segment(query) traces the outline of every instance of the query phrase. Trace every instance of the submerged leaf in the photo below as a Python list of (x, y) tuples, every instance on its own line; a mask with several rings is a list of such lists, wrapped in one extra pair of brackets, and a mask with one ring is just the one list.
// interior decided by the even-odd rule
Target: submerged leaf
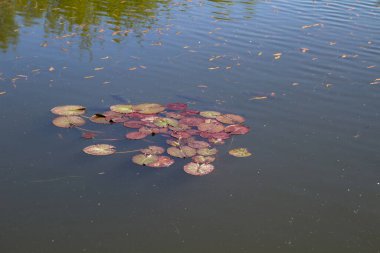
[(97, 145), (92, 145), (85, 148), (82, 150), (86, 153), (92, 155), (102, 156), (114, 154), (116, 151), (114, 146), (106, 144), (95, 144)]
[(58, 106), (51, 109), (51, 111), (54, 115), (55, 114), (63, 116), (74, 116), (81, 115), (85, 113), (86, 108), (80, 105), (66, 105), (62, 106)]
[(206, 175), (210, 173), (215, 169), (213, 165), (211, 164), (200, 164), (192, 162), (190, 162), (184, 166), (184, 171), (189, 174), (192, 175), (197, 176), (201, 176)]
[(85, 120), (82, 118), (78, 116), (60, 116), (56, 118), (55, 118), (52, 122), (55, 126), (63, 128), (70, 128), (76, 126), (81, 126), (85, 124)]
[(246, 148), (235, 148), (237, 149), (233, 149), (229, 151), (229, 154), (236, 157), (248, 157), (252, 155)]

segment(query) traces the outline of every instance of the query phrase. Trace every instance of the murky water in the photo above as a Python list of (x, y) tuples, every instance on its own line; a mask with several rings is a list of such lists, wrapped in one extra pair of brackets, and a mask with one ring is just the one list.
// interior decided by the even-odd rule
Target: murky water
[[(9, 253), (80, 252), (380, 252), (380, 87), (380, 1), (361, 1), (306, 0), (242, 1), (104, 1), (2, 0), (0, 4), (0, 151), (0, 251)], [(77, 129), (62, 130), (51, 125), (51, 107), (63, 104), (83, 104), (92, 113), (104, 111), (110, 105), (125, 102), (186, 102), (196, 109), (237, 113), (243, 115), (253, 131), (220, 147), (215, 173), (202, 177), (192, 177), (182, 171), (183, 160), (170, 167), (158, 170), (138, 167), (130, 162), (132, 154), (122, 154), (101, 158), (88, 156), (80, 152), (82, 148), (97, 141), (82, 140)], [(253, 152), (253, 157), (242, 159), (230, 157), (226, 152), (233, 147), (247, 147)], [(123, 140), (112, 144), (127, 150), (143, 147), (148, 143)], [(125, 128), (115, 127), (110, 135), (125, 134)], [(161, 143), (164, 139), (151, 137), (150, 141)]]

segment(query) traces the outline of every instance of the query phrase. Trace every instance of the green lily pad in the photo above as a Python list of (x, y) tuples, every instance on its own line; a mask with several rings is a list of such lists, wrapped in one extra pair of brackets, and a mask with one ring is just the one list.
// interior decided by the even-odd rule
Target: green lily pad
[(79, 126), (78, 127), (83, 125), (86, 123), (84, 119), (78, 116), (59, 116), (52, 121), (53, 125), (63, 128), (70, 128), (75, 126)]
[(216, 111), (201, 111), (200, 114), (202, 117), (209, 118), (216, 118), (221, 115), (221, 113)]
[(174, 127), (178, 126), (178, 121), (174, 119), (170, 118), (156, 118), (153, 122), (156, 126), (161, 127), (166, 127), (170, 126)]
[(133, 105), (127, 104), (116, 104), (118, 105), (114, 105), (110, 106), (110, 110), (114, 112), (123, 113), (130, 113), (134, 112), (133, 107)]
[(235, 148), (237, 149), (233, 149), (229, 151), (229, 154), (236, 157), (248, 157), (252, 155), (246, 148)]
[(86, 108), (80, 105), (65, 105), (63, 106), (58, 106), (51, 109), (51, 112), (54, 114), (64, 116), (76, 116), (81, 115), (85, 113)]
[(143, 166), (154, 163), (158, 161), (158, 156), (154, 155), (149, 155), (140, 154), (133, 156), (132, 159), (133, 162), (139, 165), (143, 165)]
[(191, 157), (195, 155), (196, 155), (196, 150), (188, 146), (182, 146), (178, 148), (176, 147), (170, 147), (167, 149), (167, 153), (172, 156), (175, 157), (182, 158)]
[(133, 109), (137, 112), (143, 114), (154, 114), (159, 113), (165, 110), (165, 107), (162, 105), (154, 103), (143, 103), (145, 104), (141, 104), (133, 106)]
[(114, 154), (116, 151), (114, 146), (106, 144), (95, 144), (97, 145), (92, 145), (87, 147), (83, 149), (83, 153), (84, 152), (91, 155), (102, 156)]
[(193, 162), (200, 164), (204, 164), (213, 163), (211, 162), (215, 161), (215, 157), (211, 156), (207, 156), (197, 155), (193, 157), (192, 158)]
[(197, 152), (199, 155), (206, 156), (210, 156), (215, 155), (218, 151), (217, 149), (213, 148), (212, 149), (206, 148), (200, 148), (202, 149), (198, 149)]

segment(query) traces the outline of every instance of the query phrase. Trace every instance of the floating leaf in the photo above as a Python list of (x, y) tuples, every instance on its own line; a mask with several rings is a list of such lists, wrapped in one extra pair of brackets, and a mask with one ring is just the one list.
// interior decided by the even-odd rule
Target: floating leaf
[(85, 113), (86, 108), (80, 105), (65, 105), (63, 106), (58, 106), (51, 109), (51, 112), (54, 114), (64, 116), (76, 116), (81, 115)]
[(206, 156), (210, 156), (214, 155), (218, 152), (217, 149), (213, 148), (212, 149), (206, 148), (200, 148), (202, 149), (198, 149), (197, 152), (199, 155)]
[(148, 148), (142, 149), (140, 151), (145, 154), (148, 155), (156, 155), (163, 154), (165, 151), (165, 149), (161, 147), (157, 146), (149, 146)]
[(78, 116), (60, 116), (56, 118), (55, 118), (52, 122), (55, 126), (63, 128), (70, 128), (76, 126), (81, 126), (85, 124), (85, 120), (82, 118)]
[(211, 121), (207, 122), (206, 120), (206, 122), (199, 125), (198, 124), (198, 129), (203, 132), (212, 133), (222, 132), (223, 131), (225, 127), (221, 124), (219, 122), (213, 121)]
[(174, 160), (169, 157), (165, 156), (158, 156), (158, 158), (156, 162), (146, 164), (147, 166), (155, 168), (169, 167), (170, 166), (173, 164), (174, 164)]
[(133, 106), (133, 109), (137, 112), (143, 114), (154, 114), (159, 113), (165, 110), (165, 107), (159, 104), (151, 103), (143, 103), (145, 104), (141, 104)]
[(206, 175), (210, 173), (214, 170), (214, 166), (211, 164), (200, 164), (192, 162), (190, 162), (184, 166), (184, 171), (189, 174), (192, 175), (197, 176), (201, 176)]
[(93, 115), (88, 119), (92, 122), (102, 124), (110, 124), (110, 123), (107, 119), (105, 115), (101, 114), (95, 114)]
[(191, 134), (187, 133), (189, 132), (183, 131), (179, 131), (177, 132), (175, 131), (171, 133), (171, 136), (179, 139), (185, 139), (191, 137)]
[(139, 132), (131, 132), (125, 135), (127, 136), (124, 136), (128, 139), (136, 140), (145, 138), (145, 137), (149, 135), (147, 133), (138, 131)]
[(235, 148), (237, 149), (233, 149), (229, 151), (229, 154), (236, 157), (248, 157), (252, 155), (246, 148)]
[(197, 126), (205, 122), (205, 120), (201, 118), (191, 117), (185, 117), (187, 118), (182, 118), (179, 122), (180, 124), (184, 124), (190, 126)]
[(144, 166), (149, 164), (154, 163), (158, 161), (158, 156), (154, 155), (149, 155), (139, 154), (134, 156), (133, 155), (132, 160), (133, 162), (139, 165), (143, 165)]
[(196, 155), (196, 150), (188, 146), (183, 146), (178, 148), (176, 147), (169, 147), (167, 150), (168, 154), (174, 157), (182, 158), (191, 157), (195, 155)]
[(174, 127), (178, 126), (178, 121), (174, 119), (170, 118), (156, 118), (153, 122), (156, 126), (161, 127), (173, 126)]
[(97, 145), (92, 145), (87, 147), (83, 149), (83, 152), (92, 155), (102, 156), (114, 154), (116, 151), (114, 146), (106, 144), (95, 144)]
[(134, 112), (133, 107), (133, 105), (127, 104), (119, 104), (115, 105), (112, 105), (110, 108), (111, 111), (121, 113), (130, 113)]
[(211, 156), (207, 156), (197, 155), (193, 157), (192, 158), (193, 162), (200, 164), (211, 163), (214, 161), (215, 161), (215, 157)]
[(188, 145), (193, 148), (198, 149), (203, 148), (207, 148), (211, 145), (210, 144), (204, 141), (199, 141), (193, 140), (195, 141), (189, 141)]
[(238, 135), (242, 135), (247, 133), (249, 132), (249, 128), (245, 126), (239, 125), (229, 125), (231, 126), (227, 126), (224, 131), (227, 133)]
[(166, 109), (167, 108), (170, 110), (179, 110), (181, 111), (187, 109), (187, 104), (181, 103), (170, 103), (166, 105)]
[(221, 113), (220, 112), (212, 111), (201, 111), (200, 114), (202, 117), (209, 118), (215, 118), (221, 115)]
[(221, 115), (216, 118), (218, 121), (227, 124), (239, 124), (244, 122), (246, 120), (241, 116), (233, 114), (223, 114), (225, 115)]
[(178, 113), (174, 112), (167, 112), (166, 115), (166, 117), (177, 119), (182, 119), (184, 116)]
[(131, 128), (140, 128), (146, 125), (146, 123), (141, 121), (127, 121), (122, 124), (126, 127)]

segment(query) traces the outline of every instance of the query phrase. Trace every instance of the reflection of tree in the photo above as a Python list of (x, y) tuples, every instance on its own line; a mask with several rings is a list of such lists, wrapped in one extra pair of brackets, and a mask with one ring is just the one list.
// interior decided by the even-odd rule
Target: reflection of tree
[(55, 34), (59, 36), (65, 34), (74, 32), (81, 36), (82, 42), (84, 47), (90, 46), (94, 37), (95, 37), (101, 27), (112, 30), (117, 33), (127, 34), (126, 31), (132, 30), (138, 33), (145, 29), (150, 29), (155, 22), (157, 13), (171, 0), (126, 0), (122, 1), (118, 0), (0, 0), (0, 48), (6, 49), (9, 44), (16, 44), (18, 37), (18, 26), (31, 26), (37, 24), (43, 24), (46, 34)]
[[(231, 0), (209, 0), (207, 1), (215, 3), (215, 8), (219, 9), (219, 11), (214, 11), (213, 13), (215, 14), (214, 18), (217, 19), (226, 20), (230, 20), (234, 18), (230, 17), (233, 15), (235, 10), (234, 7), (243, 7), (246, 14), (241, 18), (249, 18), (253, 17), (254, 13), (254, 8), (253, 8), (256, 3), (256, 0), (245, 0), (241, 1)], [(241, 11), (239, 11), (240, 16), (241, 15)]]

